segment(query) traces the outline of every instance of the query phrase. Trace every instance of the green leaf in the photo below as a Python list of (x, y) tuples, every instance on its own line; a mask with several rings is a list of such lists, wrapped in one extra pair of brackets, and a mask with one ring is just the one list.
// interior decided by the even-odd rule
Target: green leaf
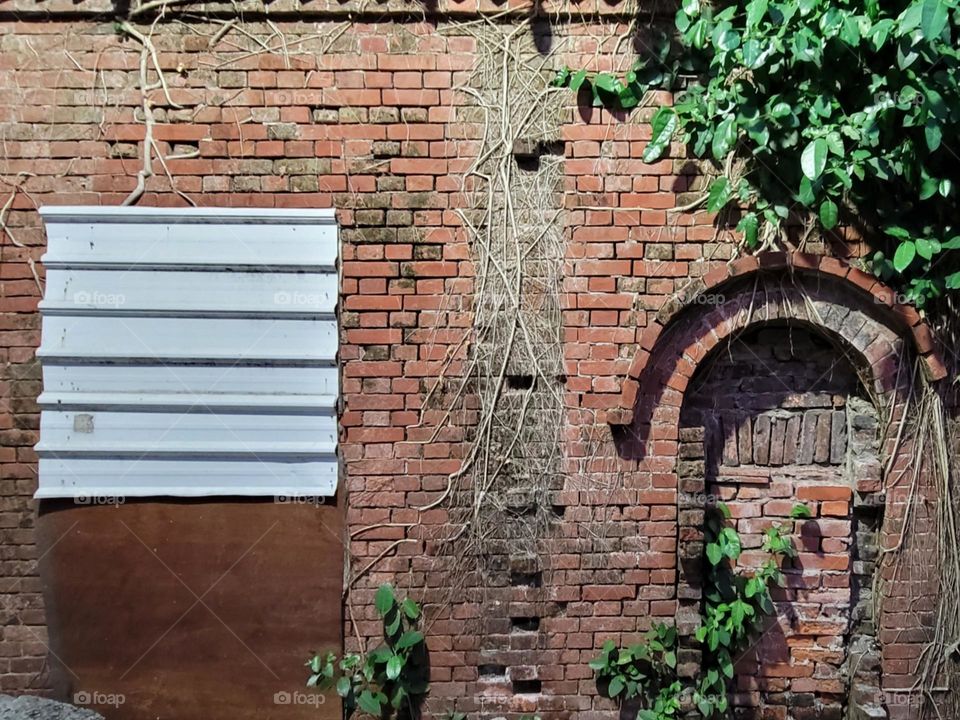
[(915, 1), (910, 3), (897, 19), (897, 34), (902, 36), (911, 34), (915, 29), (919, 28), (922, 22), (924, 5)]
[(808, 207), (814, 204), (815, 198), (814, 186), (810, 179), (805, 176), (801, 178), (799, 191), (797, 196), (799, 200), (803, 205)]
[(388, 661), (386, 665), (386, 675), (389, 680), (395, 680), (400, 674), (404, 664), (404, 658), (398, 655), (393, 655)]
[(809, 507), (801, 503), (797, 503), (791, 508), (790, 517), (796, 519), (806, 519), (812, 517), (812, 513)]
[(652, 130), (652, 138), (645, 150), (642, 158), (644, 162), (650, 163), (659, 159), (667, 149), (678, 124), (678, 117), (672, 108), (664, 106), (658, 109), (651, 120)]
[(638, 106), (643, 95), (643, 90), (636, 85), (633, 84), (622, 87), (618, 95), (618, 101), (621, 108), (626, 109), (630, 109)]
[(368, 659), (374, 663), (384, 663), (393, 655), (393, 651), (388, 647), (383, 645), (378, 647), (369, 653)]
[(719, 545), (715, 543), (709, 543), (706, 548), (706, 554), (710, 563), (715, 566), (719, 564), (724, 556)]
[(384, 617), (394, 605), (395, 597), (393, 587), (389, 584), (382, 584), (379, 588), (375, 596), (375, 606), (379, 614)]
[(943, 0), (924, 0), (922, 8), (921, 21), (921, 30), (924, 39), (928, 41), (938, 38), (942, 33), (946, 26), (948, 19), (949, 4)]
[(899, 272), (903, 272), (912, 262), (916, 255), (916, 247), (913, 241), (907, 240), (899, 245), (896, 251), (893, 262), (895, 269)]
[(730, 191), (728, 179), (725, 175), (714, 180), (711, 184), (708, 195), (707, 210), (714, 213), (719, 211), (730, 201)]
[(778, 119), (791, 115), (792, 110), (791, 106), (785, 102), (777, 102), (770, 111), (770, 117)]
[(744, 63), (749, 69), (755, 69), (760, 60), (762, 47), (759, 40), (752, 38), (746, 41), (743, 45), (742, 51)]
[(418, 604), (412, 599), (408, 597), (402, 602), (402, 608), (405, 615), (412, 620), (416, 620), (420, 615), (420, 609)]
[(369, 690), (364, 690), (357, 699), (357, 702), (360, 708), (365, 712), (378, 717), (381, 713), (381, 701)]
[(691, 28), (685, 33), (685, 37), (692, 46), (697, 49), (701, 49), (705, 47), (709, 33), (709, 27), (707, 22), (701, 18), (691, 26)]
[(805, 176), (812, 181), (816, 180), (823, 174), (826, 164), (828, 149), (827, 141), (823, 138), (817, 138), (809, 143), (804, 150), (801, 157), (801, 164), (802, 170)]
[(843, 21), (840, 33), (840, 38), (848, 45), (852, 47), (857, 47), (861, 42), (862, 37), (860, 25), (856, 16), (846, 16)]
[(585, 69), (581, 69), (572, 76), (569, 83), (570, 88), (574, 91), (578, 91), (580, 89), (587, 77), (587, 72)]
[(336, 692), (341, 697), (345, 697), (349, 694), (352, 687), (351, 682), (349, 677), (343, 676), (338, 679), (336, 685)]
[(625, 686), (624, 679), (620, 676), (616, 676), (611, 681), (609, 685), (608, 693), (610, 697), (616, 697), (622, 692)]
[(947, 289), (960, 289), (960, 272), (956, 272), (951, 274), (947, 276), (945, 281)]
[(622, 87), (619, 79), (608, 73), (599, 73), (594, 77), (593, 82), (594, 86), (610, 94), (618, 94)]
[(393, 614), (393, 619), (385, 622), (385, 628), (387, 636), (393, 636), (397, 634), (401, 627), (402, 617), (400, 613), (397, 612)]
[(915, 242), (916, 250), (918, 255), (926, 260), (930, 260), (934, 254), (940, 251), (940, 243), (934, 240), (925, 238), (918, 238)]
[(759, 221), (756, 213), (750, 212), (743, 216), (737, 226), (737, 230), (743, 233), (745, 244), (750, 248), (756, 247), (758, 243), (758, 235)]
[(937, 178), (932, 177), (927, 174), (925, 169), (921, 169), (921, 179), (920, 183), (919, 196), (921, 200), (926, 200), (936, 195), (940, 187), (940, 183)]
[(728, 117), (719, 124), (714, 133), (712, 144), (712, 153), (714, 158), (718, 161), (723, 161), (734, 145), (737, 139), (736, 128), (736, 119), (732, 117)]
[(396, 649), (405, 649), (416, 645), (424, 640), (423, 634), (419, 631), (415, 630), (404, 632), (396, 643)]
[(874, 52), (881, 49), (889, 37), (894, 25), (893, 21), (889, 19), (885, 19), (876, 23), (870, 31), (870, 38)]
[(905, 228), (894, 225), (885, 228), (884, 232), (888, 235), (895, 238), (903, 240), (910, 239), (911, 235)]
[(740, 44), (740, 37), (739, 33), (732, 29), (726, 29), (725, 31), (714, 36), (714, 40), (716, 44), (721, 50), (728, 51), (736, 49)]
[(829, 198), (824, 200), (820, 207), (819, 215), (822, 226), (827, 230), (831, 230), (836, 227), (838, 220), (838, 206)]
[(735, 561), (740, 555), (742, 550), (739, 536), (733, 528), (728, 527), (723, 529), (721, 534), (723, 555)]
[(925, 124), (925, 138), (928, 149), (933, 153), (940, 147), (942, 140), (942, 131), (940, 123), (936, 120), (930, 117)]
[(759, 24), (766, 14), (768, 7), (768, 0), (751, 0), (747, 5), (747, 26), (752, 29)]

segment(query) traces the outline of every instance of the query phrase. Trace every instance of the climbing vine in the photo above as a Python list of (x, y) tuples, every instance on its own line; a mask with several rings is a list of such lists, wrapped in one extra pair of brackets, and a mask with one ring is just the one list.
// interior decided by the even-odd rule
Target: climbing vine
[[(734, 567), (741, 555), (742, 545), (736, 529), (728, 525), (730, 511), (723, 503), (708, 509), (705, 523), (704, 582), (701, 621), (694, 634), (695, 641), (700, 644), (702, 660), (699, 675), (686, 687), (677, 676), (678, 635), (676, 626), (657, 624), (646, 635), (645, 642), (623, 649), (616, 647), (612, 641), (605, 643), (599, 656), (590, 662), (601, 694), (623, 702), (638, 700), (643, 707), (638, 712), (638, 720), (670, 720), (680, 715), (683, 698), (688, 696), (703, 717), (711, 720), (729, 716), (728, 683), (733, 679), (736, 660), (754, 645), (765, 618), (776, 613), (770, 591), (773, 586), (784, 586), (784, 579), (780, 567), (784, 560), (797, 556), (787, 525), (773, 525), (765, 531), (762, 549), (769, 556), (754, 573), (735, 572)], [(797, 504), (790, 515), (797, 520), (810, 517), (809, 508)]]
[[(957, 202), (960, 142), (960, 14), (957, 0), (915, 0), (881, 3), (876, 0), (735, 0), (707, 4), (697, 0), (684, 0), (675, 17), (676, 34), (659, 38), (653, 53), (639, 60), (625, 76), (563, 69), (554, 82), (589, 95), (594, 104), (627, 109), (638, 106), (651, 90), (674, 90), (675, 103), (656, 110), (644, 159), (649, 163), (666, 156), (672, 140), (682, 141), (692, 155), (714, 163), (719, 171), (706, 193), (691, 206), (739, 214), (738, 226), (745, 248), (755, 250), (792, 242), (802, 246), (809, 234), (818, 229), (830, 232), (844, 222), (858, 229), (875, 248), (868, 265), (883, 279), (896, 279), (907, 298), (920, 305), (960, 285), (960, 235)], [(798, 239), (792, 231), (802, 223), (806, 230)]]

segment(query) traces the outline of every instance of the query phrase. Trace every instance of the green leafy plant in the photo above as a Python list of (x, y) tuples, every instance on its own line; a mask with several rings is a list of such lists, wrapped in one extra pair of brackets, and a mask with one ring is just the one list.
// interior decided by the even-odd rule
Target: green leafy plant
[(735, 658), (750, 646), (752, 640), (762, 627), (765, 617), (773, 614), (775, 609), (770, 593), (772, 584), (782, 586), (784, 581), (780, 566), (784, 559), (795, 557), (796, 552), (786, 526), (774, 525), (765, 531), (762, 549), (769, 556), (754, 573), (736, 573), (733, 566), (740, 558), (742, 547), (738, 534), (726, 524), (730, 517), (729, 509), (722, 503), (708, 511), (705, 526), (706, 568), (702, 624), (695, 630), (695, 637), (703, 646), (703, 669), (692, 699), (705, 718), (722, 717), (728, 710), (727, 683), (734, 678)]
[(642, 720), (658, 720), (662, 717), (673, 717), (665, 712), (669, 705), (663, 695), (665, 690), (672, 688), (675, 681), (677, 635), (676, 628), (662, 624), (656, 624), (646, 634), (645, 641), (626, 648), (617, 648), (610, 639), (604, 644), (598, 657), (590, 661), (589, 666), (595, 672), (598, 687), (605, 696), (622, 701), (640, 698), (649, 708), (656, 708), (659, 699), (662, 715), (641, 715)]
[(396, 715), (399, 720), (411, 720), (418, 717), (420, 703), (428, 689), (429, 671), (427, 651), (423, 635), (418, 628), (421, 612), (419, 605), (410, 598), (399, 599), (390, 584), (381, 585), (375, 596), (375, 607), (383, 622), (384, 643), (364, 654), (345, 654), (341, 659), (331, 652), (316, 655), (306, 661), (311, 673), (306, 685), (320, 687), (334, 686), (344, 703), (345, 714), (348, 719), (359, 709), (362, 713), (385, 719)]
[[(787, 525), (773, 525), (765, 531), (762, 549), (768, 556), (760, 567), (751, 573), (735, 572), (734, 566), (742, 554), (742, 543), (736, 530), (728, 525), (730, 511), (724, 504), (709, 508), (705, 518), (704, 579), (704, 598), (701, 613), (702, 620), (693, 636), (702, 646), (702, 661), (699, 675), (689, 689), (694, 703), (702, 716), (710, 720), (729, 716), (729, 683), (734, 677), (735, 658), (748, 648), (763, 626), (764, 618), (776, 612), (769, 589), (774, 585), (783, 586), (784, 580), (780, 567), (784, 559), (795, 557), (796, 553)], [(610, 640), (605, 643), (598, 657), (590, 662), (601, 694), (624, 703), (635, 698), (640, 700), (639, 720), (670, 720), (679, 716), (685, 687), (676, 676), (678, 632), (675, 627), (659, 624), (648, 631), (644, 643), (620, 649)], [(801, 514), (801, 509), (809, 511), (804, 505), (795, 505), (791, 515)]]
[(957, 0), (720, 0), (714, 3), (683, 0), (675, 18), (675, 34), (659, 38), (653, 53), (637, 62), (624, 77), (563, 69), (554, 82), (591, 95), (594, 104), (627, 109), (638, 106), (652, 89), (675, 91), (674, 106), (659, 108), (652, 117), (652, 137), (643, 156), (648, 163), (663, 158), (675, 138), (685, 144), (692, 155), (715, 162), (720, 171), (702, 201), (712, 213), (729, 207), (740, 214), (738, 226), (747, 248), (764, 248), (785, 237), (789, 224), (804, 221), (810, 229), (832, 230), (845, 220), (861, 228), (876, 250), (867, 265), (883, 279), (898, 280), (906, 297), (920, 305), (948, 290), (960, 288), (960, 218), (957, 190), (960, 168), (956, 154), (960, 145), (960, 14)]

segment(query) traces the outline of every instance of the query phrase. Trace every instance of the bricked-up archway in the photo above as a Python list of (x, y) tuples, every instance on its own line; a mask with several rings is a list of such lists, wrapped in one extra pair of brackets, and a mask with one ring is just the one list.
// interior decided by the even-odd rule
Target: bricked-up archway
[[(927, 328), (913, 309), (895, 304), (893, 294), (870, 278), (833, 260), (778, 254), (735, 262), (729, 270), (707, 276), (685, 300), (668, 305), (660, 314), (661, 324), (649, 326), (642, 334), (642, 345), (629, 380), (624, 384), (623, 407), (610, 413), (620, 454), (626, 459), (637, 461), (639, 470), (648, 474), (654, 487), (673, 488), (695, 494), (706, 490), (704, 461), (689, 457), (691, 436), (681, 437), (681, 410), (695, 374), (708, 355), (735, 337), (763, 325), (799, 328), (825, 341), (842, 354), (880, 416), (876, 445), (887, 473), (850, 474), (853, 500), (883, 508), (882, 546), (891, 547), (897, 543), (907, 508), (911, 479), (907, 472), (912, 449), (909, 434), (897, 441), (909, 398), (915, 360), (920, 360), (929, 379), (941, 379), (945, 372)], [(901, 612), (917, 598), (934, 599), (938, 590), (933, 537), (916, 540), (930, 547), (911, 547), (915, 575), (906, 582), (885, 584), (877, 627), (885, 628), (887, 612), (900, 633), (878, 632), (882, 656), (882, 687), (888, 694), (914, 685), (916, 662), (930, 634), (930, 616)], [(702, 521), (702, 508), (679, 506), (678, 555), (696, 550), (697, 529)], [(692, 598), (679, 561), (677, 593), (680, 630), (691, 632), (698, 618), (688, 616)]]
[[(704, 508), (725, 503), (744, 547), (735, 572), (754, 573), (768, 557), (761, 550), (764, 532), (775, 524), (789, 528), (799, 555), (782, 563), (787, 585), (771, 592), (778, 612), (764, 619), (759, 641), (737, 661), (734, 704), (740, 719), (796, 716), (792, 708), (826, 717), (839, 715), (846, 705), (880, 708), (878, 661), (872, 594), (882, 504), (873, 492), (852, 493), (858, 479), (879, 485), (881, 467), (878, 455), (880, 430), (877, 413), (846, 355), (814, 330), (774, 320), (727, 339), (698, 367), (681, 407), (679, 479), (680, 522), (678, 552), (680, 563), (679, 619), (694, 624), (699, 620), (703, 561), (702, 515)], [(800, 502), (812, 515), (802, 521), (791, 517), (791, 509)], [(684, 637), (694, 654), (700, 646)], [(848, 701), (852, 685), (857, 687), (856, 698)]]

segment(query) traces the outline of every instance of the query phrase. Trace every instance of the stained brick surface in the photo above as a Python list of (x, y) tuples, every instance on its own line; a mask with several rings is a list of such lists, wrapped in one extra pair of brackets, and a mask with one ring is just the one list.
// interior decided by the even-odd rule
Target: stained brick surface
[[(444, 410), (424, 403), (442, 368), (452, 378), (466, 367), (476, 269), (461, 217), (461, 184), (485, 127), (463, 86), (478, 61), (476, 38), (443, 15), (413, 21), (405, 8), (380, 22), (347, 20), (353, 5), (316, 4), (272, 19), (255, 6), (237, 30), (197, 17), (162, 25), (154, 40), (177, 109), (152, 89), (157, 147), (170, 158), (147, 181), (143, 205), (183, 204), (182, 193), (202, 205), (336, 208), (342, 237), (342, 446), (351, 569), (371, 568), (353, 585), (352, 606), (361, 636), (378, 635), (371, 599), (377, 584), (391, 579), (428, 601), (445, 599), (444, 560), (435, 540), (457, 531), (444, 505), (432, 507), (467, 452), (471, 414), (435, 433)], [(640, 159), (650, 134), (648, 108), (627, 119), (572, 106), (561, 128), (562, 189), (555, 205), (563, 228), (562, 328), (560, 481), (545, 500), (555, 519), (533, 559), (508, 555), (496, 580), (471, 578), (430, 628), (433, 704), (476, 712), (574, 713), (585, 720), (612, 715), (612, 704), (598, 697), (586, 663), (606, 639), (630, 643), (656, 618), (671, 619), (677, 612), (679, 410), (700, 362), (738, 326), (749, 301), (723, 304), (732, 277), (751, 280), (760, 269), (780, 280), (795, 266), (824, 284), (824, 325), (862, 354), (881, 394), (895, 391), (897, 362), (910, 355), (896, 333), (912, 333), (934, 376), (943, 368), (926, 329), (909, 310), (887, 320), (874, 301), (885, 289), (843, 262), (827, 263), (815, 255), (748, 257), (731, 264), (732, 240), (705, 212), (669, 213), (704, 187), (696, 168), (679, 155), (650, 165)], [(119, 204), (135, 186), (144, 135), (138, 85), (140, 46), (118, 37), (93, 0), (76, 3), (7, 2), (0, 42), (1, 175), (12, 200), (0, 260), (0, 357), (3, 361), (0, 448), (3, 600), (10, 616), (0, 635), (0, 690), (43, 686), (44, 619), (35, 570), (32, 528), (39, 376), (34, 355), (39, 340), (38, 291), (27, 259), (38, 262), (44, 245), (37, 204)], [(729, 407), (729, 466), (770, 469), (807, 460), (834, 474), (843, 440), (832, 398), (825, 406), (800, 404), (757, 415)], [(540, 27), (540, 41), (563, 43), (544, 69), (544, 83), (561, 64), (611, 67), (616, 39), (628, 29), (621, 17), (607, 21), (559, 22)], [(851, 500), (832, 481), (793, 487), (832, 530), (806, 561), (843, 577)], [(895, 632), (918, 624), (909, 598), (930, 598), (923, 576), (905, 581), (879, 632), (891, 688), (911, 683), (919, 645), (899, 642)], [(765, 478), (738, 485), (745, 526), (757, 517), (781, 517), (790, 492), (765, 495)], [(804, 617), (804, 638), (834, 635), (840, 628), (831, 617)], [(901, 497), (888, 506), (884, 537), (891, 542), (906, 511)], [(867, 318), (887, 329), (880, 339), (860, 334)], [(792, 659), (836, 647), (795, 647)], [(787, 314), (786, 305), (773, 299), (758, 307)], [(450, 7), (467, 15), (476, 8), (468, 1)], [(347, 646), (356, 649), (354, 627), (346, 627)], [(878, 490), (867, 472), (861, 491)], [(789, 675), (790, 661), (770, 674)]]

